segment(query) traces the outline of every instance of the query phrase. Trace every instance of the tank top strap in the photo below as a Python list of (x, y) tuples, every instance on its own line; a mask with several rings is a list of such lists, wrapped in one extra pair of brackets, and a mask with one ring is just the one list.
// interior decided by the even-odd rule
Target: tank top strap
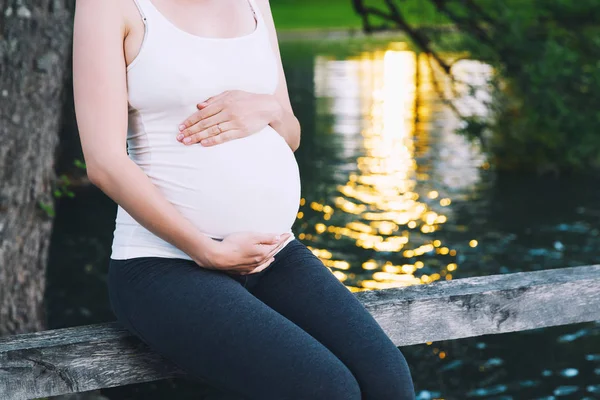
[(256, 19), (256, 12), (255, 7), (256, 7), (252, 0), (247, 0), (248, 3)]
[(133, 0), (145, 24), (147, 20), (147, 17), (153, 5), (149, 4), (149, 0)]
[(254, 0), (247, 0), (253, 13), (255, 19), (259, 28), (262, 23), (263, 23), (262, 16), (262, 15), (258, 6), (255, 2)]
[[(157, 19), (162, 19), (162, 15), (151, 2), (151, 0), (133, 0), (145, 24), (146, 24), (148, 19), (154, 19), (155, 14), (159, 14)], [(263, 20), (262, 15), (258, 6), (254, 0), (246, 0), (250, 7), (258, 26), (263, 25)]]
[(154, 23), (159, 23), (166, 20), (164, 16), (156, 7), (151, 0), (133, 0), (137, 7), (145, 23), (149, 21), (153, 24)]

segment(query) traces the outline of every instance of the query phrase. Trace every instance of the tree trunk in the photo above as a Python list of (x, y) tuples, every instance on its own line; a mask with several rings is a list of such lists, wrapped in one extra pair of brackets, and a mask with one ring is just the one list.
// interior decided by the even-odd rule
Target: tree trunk
[(63, 104), (67, 88), (66, 79), (71, 70), (71, 51), (74, 2), (70, 0), (0, 0), (0, 237), (0, 336), (10, 334), (43, 330), (46, 324), (46, 315), (44, 306), (45, 272), (52, 222), (55, 155), (61, 129)]

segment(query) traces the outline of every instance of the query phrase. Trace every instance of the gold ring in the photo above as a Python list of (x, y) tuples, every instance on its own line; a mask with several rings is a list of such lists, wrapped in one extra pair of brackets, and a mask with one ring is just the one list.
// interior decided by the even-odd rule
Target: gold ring
[(219, 131), (219, 133), (222, 133), (223, 132), (221, 126), (220, 128), (220, 124), (218, 122), (217, 127)]

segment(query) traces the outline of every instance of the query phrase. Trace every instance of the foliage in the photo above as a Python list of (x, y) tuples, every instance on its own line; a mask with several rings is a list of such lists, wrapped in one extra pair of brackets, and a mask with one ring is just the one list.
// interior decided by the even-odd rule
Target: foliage
[[(460, 47), (469, 52), (471, 57), (491, 64), (496, 72), (492, 82), (494, 102), (490, 104), (493, 120), (466, 119), (462, 131), (471, 137), (490, 138), (483, 143), (496, 167), (501, 169), (569, 171), (600, 168), (600, 135), (596, 134), (600, 126), (600, 28), (597, 23), (600, 18), (600, 0), (506, 0), (500, 1), (478, 0), (424, 0), (460, 31)], [(378, 0), (375, 6), (373, 1), (354, 0), (363, 15), (390, 23), (407, 32), (422, 50), (431, 53), (442, 69), (451, 74), (451, 67), (440, 54), (439, 34), (423, 31), (411, 24), (404, 13), (403, 0)], [(453, 51), (457, 44), (453, 35)]]
[[(345, 28), (360, 30), (362, 26), (360, 17), (354, 11), (351, 0), (277, 0), (270, 3), (274, 19), (278, 30), (289, 30)], [(402, 7), (409, 21), (415, 24), (435, 24), (440, 23), (439, 16), (427, 2), (422, 0), (401, 0)]]
[[(65, 196), (71, 198), (75, 196), (74, 192), (72, 192), (70, 188), (72, 184), (68, 176), (62, 174), (57, 178), (53, 184), (54, 188), (52, 193), (55, 198), (60, 198)], [(54, 205), (43, 201), (39, 201), (38, 206), (50, 217), (54, 217), (55, 215)], [(79, 159), (74, 159), (73, 165), (77, 168), (86, 170), (86, 166), (83, 161)]]
[(519, 2), (519, 7), (509, 7), (500, 2), (480, 2), (489, 20), (483, 30), (479, 32), (473, 28), (481, 17), (470, 7), (455, 7), (453, 13), (462, 13), (464, 21), (458, 25), (467, 35), (464, 43), (474, 57), (491, 63), (498, 72), (494, 79), (495, 101), (492, 106), (495, 118), (490, 124), (491, 139), (488, 149), (495, 160), (497, 167), (505, 169), (566, 171), (600, 167), (600, 67), (600, 30), (594, 23), (600, 13), (600, 0), (581, 0), (574, 2), (567, 0), (529, 0)]

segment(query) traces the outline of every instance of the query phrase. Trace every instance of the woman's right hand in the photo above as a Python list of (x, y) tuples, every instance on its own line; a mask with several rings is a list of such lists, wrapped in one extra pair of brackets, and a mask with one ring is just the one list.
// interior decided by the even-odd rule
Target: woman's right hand
[(279, 235), (275, 234), (251, 232), (237, 232), (226, 236), (223, 241), (217, 242), (210, 253), (205, 255), (203, 259), (196, 262), (204, 268), (219, 270), (232, 273), (238, 273), (242, 275), (259, 271), (265, 268), (274, 261), (274, 255), (281, 247), (286, 240), (290, 237), (291, 233), (285, 233)]

